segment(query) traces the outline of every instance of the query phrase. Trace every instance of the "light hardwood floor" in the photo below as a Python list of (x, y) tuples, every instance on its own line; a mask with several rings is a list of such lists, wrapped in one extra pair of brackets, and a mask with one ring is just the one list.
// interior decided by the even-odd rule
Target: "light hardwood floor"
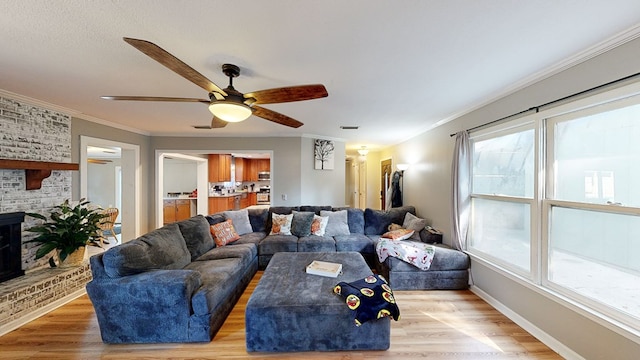
[(469, 291), (396, 291), (395, 295), (401, 312), (400, 322), (391, 321), (391, 348), (386, 351), (360, 352), (260, 353), (247, 353), (245, 348), (244, 317), (245, 306), (262, 273), (258, 272), (212, 342), (192, 344), (145, 344), (109, 345), (102, 343), (96, 317), (91, 303), (86, 295), (81, 297), (46, 315), (0, 338), (0, 359), (242, 359), (302, 359), (410, 359), (415, 358), (444, 359), (562, 359), (560, 356)]

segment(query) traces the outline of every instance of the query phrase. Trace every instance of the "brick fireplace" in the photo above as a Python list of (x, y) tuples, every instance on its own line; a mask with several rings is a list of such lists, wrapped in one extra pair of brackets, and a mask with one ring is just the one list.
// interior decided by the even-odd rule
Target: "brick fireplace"
[[(92, 278), (88, 263), (78, 268), (64, 269), (50, 269), (48, 263), (48, 256), (35, 261), (36, 243), (24, 243), (37, 235), (24, 230), (36, 225), (36, 219), (25, 216), (21, 226), (21, 237), (17, 259), (20, 269), (25, 274), (4, 281), (0, 287), (0, 335), (5, 333), (63, 304), (84, 292), (84, 286)], [(20, 100), (11, 99), (0, 94), (0, 159), (71, 163), (71, 116)], [(30, 212), (48, 214), (53, 207), (72, 197), (71, 170), (53, 170), (50, 176), (43, 180), (41, 188), (27, 191), (25, 170), (0, 168), (0, 214), (6, 214)], [(4, 252), (1, 267), (4, 271), (5, 263)], [(16, 245), (8, 245), (13, 250)], [(16, 231), (13, 227), (12, 234)]]

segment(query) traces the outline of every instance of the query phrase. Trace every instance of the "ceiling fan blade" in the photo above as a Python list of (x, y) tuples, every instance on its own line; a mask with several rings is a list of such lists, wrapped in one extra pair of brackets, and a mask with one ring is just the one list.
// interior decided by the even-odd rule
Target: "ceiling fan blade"
[(139, 96), (101, 96), (102, 99), (111, 100), (121, 100), (144, 101), (157, 101), (180, 102), (197, 102), (209, 104), (211, 102), (210, 100), (191, 98), (166, 97)]
[(248, 99), (252, 98), (256, 99), (255, 104), (261, 104), (280, 103), (315, 99), (329, 96), (328, 93), (324, 85), (318, 84), (313, 85), (305, 85), (279, 88), (269, 89), (256, 91), (244, 94), (244, 97)]
[(227, 94), (220, 88), (211, 81), (191, 67), (160, 47), (153, 43), (145, 40), (135, 39), (125, 37), (122, 39), (137, 49), (160, 63), (186, 79), (206, 90), (209, 92), (216, 92), (226, 96)]
[(303, 125), (303, 123), (292, 118), (277, 112), (261, 107), (253, 105), (252, 107), (253, 111), (253, 115), (257, 116), (262, 118), (276, 123), (294, 128), (297, 128)]
[(225, 127), (228, 123), (228, 122), (218, 118), (215, 115), (212, 119), (211, 126), (211, 128), (221, 128)]

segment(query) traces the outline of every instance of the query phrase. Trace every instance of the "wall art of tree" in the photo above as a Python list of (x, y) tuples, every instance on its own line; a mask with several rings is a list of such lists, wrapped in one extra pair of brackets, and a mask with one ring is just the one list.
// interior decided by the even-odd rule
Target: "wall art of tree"
[(315, 142), (314, 147), (315, 169), (319, 169), (324, 170), (333, 169), (334, 165), (334, 151), (335, 149), (333, 141), (329, 140), (316, 139)]

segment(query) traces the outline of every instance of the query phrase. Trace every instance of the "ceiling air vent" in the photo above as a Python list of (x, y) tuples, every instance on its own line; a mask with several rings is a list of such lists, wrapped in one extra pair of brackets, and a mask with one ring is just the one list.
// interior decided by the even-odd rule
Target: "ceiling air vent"
[(340, 126), (341, 129), (346, 130), (355, 130), (359, 129), (359, 126)]

